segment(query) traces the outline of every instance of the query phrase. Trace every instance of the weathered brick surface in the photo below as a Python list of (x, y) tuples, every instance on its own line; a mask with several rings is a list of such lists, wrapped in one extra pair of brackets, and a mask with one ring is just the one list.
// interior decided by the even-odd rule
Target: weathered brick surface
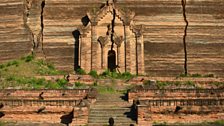
[[(118, 0), (117, 5), (125, 8), (130, 9), (136, 13), (134, 20), (135, 24), (139, 25), (143, 24), (145, 28), (144, 35), (145, 70), (148, 75), (153, 76), (175, 76), (183, 72), (184, 66), (183, 36), (185, 24), (182, 9), (181, 0), (174, 0), (170, 1), (166, 0), (137, 0)], [(223, 64), (224, 54), (223, 49), (223, 32), (224, 23), (223, 8), (223, 0), (203, 0), (193, 1), (187, 0), (186, 11), (187, 19), (189, 22), (189, 26), (187, 32), (187, 37), (188, 69), (190, 73), (198, 73), (203, 74), (212, 73), (218, 76), (223, 76), (224, 67)], [(102, 0), (96, 0), (92, 1), (86, 0), (73, 0), (69, 1), (63, 0), (58, 1), (54, 0), (45, 0), (45, 6), (43, 9), (43, 22), (44, 26), (43, 33), (43, 50), (45, 53), (47, 59), (55, 63), (58, 68), (70, 71), (74, 71), (74, 61), (75, 57), (74, 52), (74, 44), (75, 40), (72, 32), (82, 25), (81, 19), (85, 16), (87, 11), (95, 9), (97, 10), (102, 4)], [(31, 36), (28, 29), (24, 26), (26, 23), (36, 32), (41, 31), (40, 22), (41, 24), (40, 16), (41, 12), (40, 1), (33, 0), (34, 3), (30, 10), (30, 14), (24, 24), (24, 0), (4, 0), (1, 2), (0, 23), (0, 52), (1, 50), (0, 56), (1, 62), (21, 56), (30, 52), (32, 48), (32, 43)], [(86, 64), (88, 70), (91, 64)], [(84, 59), (90, 61), (91, 57)], [(86, 39), (87, 41), (91, 41), (91, 39)]]
[[(193, 123), (208, 122), (212, 122), (216, 120), (222, 120), (224, 119), (223, 116), (224, 115), (223, 110), (223, 106), (222, 108), (222, 112), (218, 113), (216, 112), (212, 113), (200, 114), (191, 113), (193, 114), (184, 114), (183, 111), (178, 114), (174, 114), (173, 112), (175, 111), (175, 107), (172, 108), (166, 107), (167, 110), (169, 108), (170, 113), (166, 111), (167, 112), (161, 113), (153, 113), (155, 114), (150, 113), (151, 110), (155, 110), (157, 109), (155, 109), (144, 107), (139, 106), (138, 109), (138, 119), (137, 121), (139, 126), (147, 126), (150, 124), (151, 124), (156, 121), (157, 122), (177, 123)], [(195, 107), (185, 108), (182, 110), (187, 110), (187, 108), (189, 113), (189, 110), (196, 110), (198, 113), (200, 109), (201, 110), (208, 110), (208, 107), (200, 106), (202, 107)], [(220, 107), (210, 107), (215, 111), (221, 110), (220, 109)], [(159, 106), (157, 110), (158, 110), (160, 108)], [(166, 113), (168, 114), (165, 114)]]
[(217, 98), (221, 98), (224, 96), (224, 92), (223, 89), (187, 89), (166, 89), (162, 90), (152, 89), (144, 89), (142, 90), (130, 91), (128, 94), (128, 101), (131, 102), (138, 99), (141, 100), (149, 100), (172, 99), (196, 99)]
[(31, 52), (32, 46), (32, 44), (29, 31), (25, 28), (25, 25), (23, 17), (24, 13), (24, 5), (23, 0), (2, 0), (0, 6), (0, 62), (7, 60), (15, 59), (16, 58), (21, 57)]
[[(0, 95), (1, 97), (0, 102), (3, 106), (2, 105), (1, 111), (6, 115), (1, 118), (4, 121), (27, 121), (40, 122), (55, 123), (59, 123), (61, 122), (61, 118), (63, 115), (67, 115), (69, 113), (74, 109), (74, 113), (73, 111), (74, 117), (72, 123), (72, 125), (86, 125), (88, 122), (89, 108), (88, 108), (90, 104), (96, 100), (95, 94), (94, 91), (91, 91), (87, 89), (78, 89), (76, 90), (2, 90), (0, 91)], [(40, 99), (40, 93), (42, 93), (41, 97), (44, 99)], [(39, 113), (37, 112), (41, 110)]]

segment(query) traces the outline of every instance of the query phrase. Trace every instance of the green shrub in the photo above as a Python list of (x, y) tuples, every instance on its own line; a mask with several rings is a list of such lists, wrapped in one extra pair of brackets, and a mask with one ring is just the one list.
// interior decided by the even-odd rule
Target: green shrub
[(170, 86), (174, 83), (170, 82), (165, 82), (157, 81), (156, 86), (157, 84), (157, 87), (162, 89), (166, 87), (166, 86)]
[(212, 82), (212, 85), (214, 85), (218, 87), (220, 86), (224, 86), (224, 82)]
[(84, 84), (80, 82), (75, 82), (75, 87), (80, 87), (84, 86)]
[(184, 74), (186, 73), (182, 73), (178, 76), (181, 77), (188, 77), (189, 75)]
[(55, 70), (55, 68), (53, 64), (48, 63), (47, 66), (50, 70)]
[(99, 75), (98, 75), (97, 71), (93, 70), (89, 72), (89, 75), (95, 78), (98, 78)]
[(15, 77), (13, 76), (8, 76), (6, 79), (6, 81), (14, 81), (15, 79)]
[(217, 120), (217, 121), (210, 123), (213, 124), (216, 126), (224, 126), (224, 120)]
[(109, 70), (105, 70), (102, 74), (99, 75), (102, 77), (108, 77), (116, 79), (130, 79), (134, 77), (135, 76), (130, 73), (131, 72), (117, 73), (116, 71), (110, 72)]
[(93, 86), (98, 86), (98, 83), (95, 81), (93, 84)]
[(125, 72), (123, 73), (122, 74), (122, 78), (126, 79), (130, 79), (134, 77), (134, 75), (133, 75), (129, 72)]
[(36, 63), (39, 67), (37, 71), (37, 74), (44, 75), (63, 75), (66, 73), (64, 71), (56, 70), (53, 64), (45, 62), (44, 60), (38, 60)]
[(180, 86), (181, 84), (181, 82), (180, 81), (176, 81), (172, 83), (176, 86)]
[(40, 85), (42, 85), (46, 84), (46, 80), (43, 78), (37, 79), (33, 78), (35, 84)]
[(81, 75), (85, 75), (86, 73), (84, 69), (80, 68), (79, 67), (76, 71), (77, 74)]
[(47, 83), (44, 87), (44, 88), (49, 89), (60, 89), (61, 87), (58, 83), (54, 83), (50, 81), (47, 81)]
[(36, 64), (38, 64), (39, 66), (43, 66), (46, 65), (45, 61), (42, 59), (38, 60), (37, 59)]
[(202, 75), (197, 73), (193, 74), (192, 73), (191, 77), (202, 77)]
[(59, 79), (56, 81), (59, 86), (61, 87), (65, 87), (68, 82), (67, 80), (63, 79)]
[(188, 81), (184, 83), (186, 85), (196, 87), (195, 83), (191, 81)]
[(106, 70), (101, 74), (99, 75), (105, 77), (109, 77), (110, 75), (110, 71), (108, 69)]
[(24, 58), (25, 62), (29, 62), (33, 60), (34, 59), (34, 55), (29, 55)]
[(15, 65), (16, 66), (20, 65), (19, 64), (19, 62), (15, 60), (11, 61), (9, 61), (6, 65), (7, 67)]
[(111, 72), (110, 73), (110, 77), (116, 79), (124, 79), (122, 78), (123, 76), (119, 73), (118, 73), (115, 71)]
[(0, 64), (0, 69), (6, 68), (5, 67), (5, 65), (4, 64)]
[(203, 76), (205, 77), (215, 77), (214, 74), (207, 74), (205, 75)]

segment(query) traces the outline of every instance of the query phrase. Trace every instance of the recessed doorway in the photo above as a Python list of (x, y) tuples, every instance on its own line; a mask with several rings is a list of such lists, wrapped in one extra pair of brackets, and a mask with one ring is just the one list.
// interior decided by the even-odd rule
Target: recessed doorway
[(108, 53), (108, 69), (111, 71), (115, 71), (116, 69), (116, 54), (114, 50), (110, 50)]

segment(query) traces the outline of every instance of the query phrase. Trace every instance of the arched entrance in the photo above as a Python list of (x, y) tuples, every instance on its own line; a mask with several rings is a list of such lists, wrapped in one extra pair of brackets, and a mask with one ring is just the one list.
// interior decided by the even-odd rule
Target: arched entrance
[(114, 50), (110, 50), (108, 53), (108, 68), (110, 71), (114, 71), (116, 68), (116, 54)]

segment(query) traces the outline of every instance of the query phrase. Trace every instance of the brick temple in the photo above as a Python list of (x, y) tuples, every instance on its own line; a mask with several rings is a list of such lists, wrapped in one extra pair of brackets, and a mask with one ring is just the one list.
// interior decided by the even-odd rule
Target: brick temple
[(131, 11), (127, 10), (123, 10), (116, 6), (117, 5), (113, 2), (108, 1), (102, 8), (97, 11), (88, 12), (85, 20), (83, 18), (83, 24), (78, 30), (80, 33), (80, 35), (76, 42), (78, 47), (78, 55), (79, 59), (78, 66), (87, 71), (94, 70), (98, 70), (96, 71), (102, 72), (107, 69), (112, 70), (110, 71), (116, 70), (120, 72), (130, 72), (134, 74), (144, 74), (144, 52), (143, 29), (143, 25), (135, 25), (133, 20), (135, 13)]

